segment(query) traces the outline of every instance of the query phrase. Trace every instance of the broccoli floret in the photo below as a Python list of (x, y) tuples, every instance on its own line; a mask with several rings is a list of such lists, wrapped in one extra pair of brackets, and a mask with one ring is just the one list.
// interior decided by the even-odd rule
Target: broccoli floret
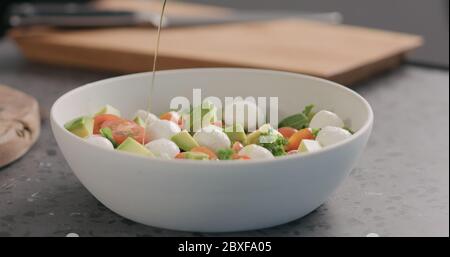
[(264, 134), (260, 136), (258, 145), (263, 147), (270, 151), (274, 156), (282, 156), (286, 155), (285, 147), (288, 143), (288, 140), (281, 136), (275, 133), (276, 132), (272, 129), (268, 131), (270, 132)]

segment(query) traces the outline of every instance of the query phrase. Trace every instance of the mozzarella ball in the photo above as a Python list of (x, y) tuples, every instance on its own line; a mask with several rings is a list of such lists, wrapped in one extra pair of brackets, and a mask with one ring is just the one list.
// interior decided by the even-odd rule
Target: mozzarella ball
[(342, 119), (336, 114), (332, 112), (324, 110), (323, 110), (314, 115), (314, 116), (311, 121), (309, 126), (310, 128), (319, 129), (329, 126), (338, 127), (338, 128), (342, 128), (344, 127), (344, 123)]
[(135, 115), (135, 117), (138, 117), (143, 120), (142, 121), (146, 122), (147, 120), (147, 127), (151, 125), (154, 122), (159, 120), (159, 118), (155, 115), (151, 113), (144, 110), (138, 110)]
[(114, 147), (112, 143), (107, 139), (101, 136), (97, 135), (92, 135), (85, 139), (85, 140), (91, 144), (96, 145), (105, 149), (115, 150), (114, 149)]
[(231, 147), (231, 142), (229, 138), (220, 128), (213, 126), (209, 126), (202, 129), (198, 132), (194, 134), (194, 138), (199, 145), (207, 147), (212, 150), (216, 152), (221, 149), (226, 149)]
[(220, 131), (222, 132), (223, 130), (222, 128), (215, 125), (209, 125), (207, 126), (202, 128), (201, 130), (207, 132), (212, 132), (213, 130)]
[(174, 159), (176, 155), (180, 154), (180, 150), (178, 146), (173, 142), (167, 139), (163, 138), (159, 139), (151, 142), (144, 146), (152, 152), (155, 156), (166, 159)]
[(317, 141), (324, 147), (339, 143), (340, 142), (352, 136), (352, 134), (348, 131), (344, 129), (338, 127), (334, 127), (328, 126), (322, 129), (321, 129), (316, 138)]
[(258, 121), (261, 123), (266, 121), (265, 110), (260, 109), (257, 104), (251, 101), (238, 101), (230, 105), (225, 106), (224, 119), (226, 125), (229, 126), (236, 124), (241, 124), (239, 125), (243, 126), (247, 131), (249, 128), (255, 131), (258, 125)]
[(173, 136), (181, 132), (181, 130), (179, 126), (173, 122), (165, 120), (158, 120), (153, 122), (147, 130), (147, 133), (148, 131), (150, 137), (150, 141), (152, 141), (163, 138), (168, 139), (170, 140)]
[(263, 147), (253, 144), (251, 145), (246, 146), (241, 150), (239, 151), (239, 155), (243, 156), (247, 156), (251, 158), (250, 159), (254, 160), (273, 159), (274, 159), (274, 157), (273, 155), (270, 151)]

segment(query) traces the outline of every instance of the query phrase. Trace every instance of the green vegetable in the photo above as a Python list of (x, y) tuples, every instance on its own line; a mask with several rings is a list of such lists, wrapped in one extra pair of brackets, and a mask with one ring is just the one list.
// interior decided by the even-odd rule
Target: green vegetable
[(142, 127), (145, 127), (145, 122), (142, 118), (138, 117), (136, 117), (133, 121), (137, 124)]
[(82, 138), (86, 138), (92, 135), (93, 131), (94, 121), (92, 117), (88, 117), (86, 116), (84, 117), (80, 117), (70, 121), (65, 124), (64, 126), (67, 130), (76, 135)]
[(118, 146), (118, 145), (113, 138), (112, 131), (110, 128), (106, 127), (101, 129), (100, 130), (100, 134), (107, 139), (113, 144), (114, 148), (117, 148)]
[(233, 156), (234, 152), (232, 149), (220, 149), (217, 154), (218, 155), (218, 159), (221, 160), (231, 160), (232, 158), (232, 154)]
[(117, 150), (144, 156), (149, 157), (154, 157), (154, 154), (150, 151), (144, 146), (131, 137), (128, 137), (124, 142), (117, 147)]
[(175, 135), (171, 138), (172, 141), (177, 144), (179, 148), (185, 151), (189, 151), (193, 148), (198, 147), (199, 145), (195, 140), (189, 133), (189, 132), (185, 130)]
[(285, 147), (288, 143), (288, 140), (281, 136), (277, 135), (270, 134), (268, 135), (263, 135), (260, 137), (258, 145), (259, 145), (265, 148), (271, 152), (274, 156), (282, 156), (286, 155)]
[(281, 156), (286, 155), (285, 147), (288, 143), (288, 140), (286, 139), (275, 130), (271, 127), (267, 132), (263, 133), (261, 133), (261, 135), (258, 140), (258, 145), (263, 147), (270, 151), (274, 156)]
[(315, 113), (311, 111), (314, 107), (314, 105), (309, 105), (304, 108), (303, 112), (288, 117), (284, 119), (279, 123), (278, 127), (280, 128), (285, 127), (289, 127), (294, 128), (299, 130), (301, 129), (308, 128), (309, 124)]
[(311, 111), (314, 109), (314, 105), (313, 104), (309, 104), (311, 105), (306, 106), (303, 111), (302, 113), (307, 116), (310, 121), (314, 116), (315, 114), (315, 112)]
[(321, 129), (319, 128), (315, 128), (313, 129), (312, 130), (312, 134), (315, 136), (313, 137), (317, 137), (319, 132), (320, 132)]
[(225, 132), (233, 144), (235, 142), (240, 142), (244, 144), (246, 144), (247, 140), (247, 135), (246, 135), (243, 127), (239, 124), (235, 124), (235, 125), (228, 127), (225, 130)]
[(342, 128), (345, 130), (346, 130), (352, 134), (352, 135), (356, 133), (355, 132), (349, 128), (347, 127)]
[(194, 152), (186, 152), (185, 155), (185, 159), (194, 160), (209, 160), (209, 155), (204, 153)]

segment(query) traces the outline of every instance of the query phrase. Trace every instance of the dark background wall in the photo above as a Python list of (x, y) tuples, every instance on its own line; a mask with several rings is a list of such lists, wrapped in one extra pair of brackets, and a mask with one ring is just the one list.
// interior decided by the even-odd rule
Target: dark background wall
[(351, 24), (418, 34), (424, 36), (426, 40), (426, 46), (416, 52), (413, 56), (412, 60), (429, 64), (443, 66), (448, 68), (449, 62), (449, 0), (189, 0), (187, 1), (221, 5), (233, 7), (241, 9), (287, 10), (310, 11), (340, 11), (344, 16), (345, 23)]

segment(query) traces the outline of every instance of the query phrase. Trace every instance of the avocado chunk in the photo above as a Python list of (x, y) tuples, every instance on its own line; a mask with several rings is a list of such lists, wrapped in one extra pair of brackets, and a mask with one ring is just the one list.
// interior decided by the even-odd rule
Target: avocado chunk
[(188, 152), (189, 151), (193, 148), (196, 147), (200, 146), (199, 145), (195, 140), (189, 133), (189, 132), (185, 130), (175, 135), (171, 138), (172, 141), (178, 145), (178, 147), (184, 151)]
[(145, 122), (142, 118), (137, 116), (133, 121), (137, 124), (142, 127), (145, 127)]
[(113, 144), (114, 148), (117, 148), (118, 145), (117, 144), (113, 138), (112, 130), (110, 128), (106, 127), (101, 129), (100, 130), (100, 134), (107, 139)]
[(210, 158), (208, 154), (197, 152), (186, 152), (184, 156), (185, 156), (185, 159), (194, 160), (209, 160)]
[(242, 144), (246, 144), (247, 140), (247, 136), (243, 127), (241, 124), (236, 124), (233, 126), (227, 127), (225, 130), (225, 132), (229, 138), (232, 142), (233, 143), (237, 142), (241, 142)]
[(262, 132), (258, 130), (256, 131), (255, 131), (247, 136), (247, 140), (246, 144), (249, 145), (253, 144), (257, 144), (259, 143), (259, 139), (262, 133)]
[(94, 123), (93, 118), (85, 116), (84, 117), (80, 117), (70, 121), (65, 124), (64, 126), (67, 130), (76, 135), (82, 138), (84, 138), (88, 137), (93, 134), (93, 127)]
[(264, 135), (265, 136), (270, 136), (277, 137), (275, 136), (283, 137), (277, 130), (273, 129), (273, 128), (270, 124), (266, 124), (262, 126), (258, 129), (258, 130), (252, 133), (247, 136), (247, 145), (254, 144), (259, 144), (260, 142), (260, 137)]
[(154, 157), (153, 153), (151, 152), (141, 144), (134, 139), (130, 137), (128, 137), (124, 142), (117, 147), (117, 150), (140, 155), (150, 157)]
[(110, 105), (106, 105), (100, 109), (95, 115), (95, 116), (105, 114), (110, 114), (115, 115), (119, 117), (121, 116), (121, 114), (119, 110), (115, 108)]

